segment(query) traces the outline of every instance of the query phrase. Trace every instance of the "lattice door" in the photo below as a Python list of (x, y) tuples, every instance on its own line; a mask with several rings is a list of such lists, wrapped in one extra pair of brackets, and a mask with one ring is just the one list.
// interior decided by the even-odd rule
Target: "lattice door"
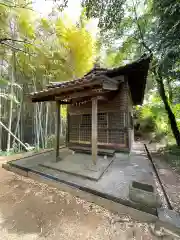
[(79, 142), (82, 143), (91, 143), (91, 126), (92, 116), (89, 114), (83, 114), (85, 115), (81, 115), (81, 120), (79, 128), (80, 135)]
[(125, 112), (121, 111), (119, 112), (108, 113), (108, 132), (109, 130), (108, 139), (109, 137), (108, 142), (110, 144), (119, 145), (123, 147), (125, 147), (127, 144), (127, 132), (126, 128), (127, 124), (127, 115)]
[[(103, 145), (117, 145), (120, 147), (126, 147), (127, 143), (127, 114), (124, 112), (113, 112), (109, 113), (98, 113), (98, 144)], [(72, 142), (88, 144), (92, 143), (91, 142), (91, 122), (92, 118), (91, 114), (85, 114), (83, 115), (79, 115), (71, 116), (70, 118), (69, 137), (69, 141)]]

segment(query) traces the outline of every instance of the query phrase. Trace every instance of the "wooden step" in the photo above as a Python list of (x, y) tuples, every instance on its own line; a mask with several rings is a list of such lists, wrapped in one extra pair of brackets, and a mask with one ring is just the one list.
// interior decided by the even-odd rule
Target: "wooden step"
[[(76, 152), (81, 153), (86, 153), (91, 154), (91, 148), (87, 147), (75, 146), (71, 147), (70, 148), (70, 149)], [(98, 149), (98, 155), (103, 155), (103, 156), (105, 155), (110, 156), (114, 156), (115, 152), (115, 150), (109, 149)]]

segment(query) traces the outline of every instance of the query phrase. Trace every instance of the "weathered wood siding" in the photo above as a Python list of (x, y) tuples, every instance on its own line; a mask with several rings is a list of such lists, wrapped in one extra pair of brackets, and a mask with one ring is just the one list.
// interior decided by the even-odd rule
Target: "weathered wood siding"
[[(129, 148), (128, 120), (128, 87), (126, 83), (122, 83), (119, 91), (116, 95), (111, 101), (107, 102), (98, 102), (98, 143), (99, 147), (104, 147), (111, 148), (119, 150), (123, 149), (128, 150)], [(91, 102), (87, 102), (89, 103), (74, 106), (70, 104), (68, 111), (69, 128), (68, 141), (68, 145), (91, 145), (91, 116), (92, 106)]]
[(128, 92), (128, 132), (129, 146), (129, 150), (131, 151), (134, 140), (134, 133), (133, 118), (133, 104), (131, 94), (129, 89)]

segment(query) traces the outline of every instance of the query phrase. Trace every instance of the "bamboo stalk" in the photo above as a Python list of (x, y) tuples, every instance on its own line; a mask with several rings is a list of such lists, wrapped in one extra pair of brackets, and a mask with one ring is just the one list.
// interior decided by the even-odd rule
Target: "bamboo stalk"
[[(10, 130), (11, 132), (12, 123), (13, 107), (13, 100), (11, 99), (10, 98), (9, 114), (8, 131), (9, 129), (8, 133), (7, 144), (7, 152), (9, 152), (11, 143), (11, 137)], [(12, 97), (14, 93), (13, 89), (13, 85), (15, 81), (15, 53), (13, 50), (12, 55), (12, 62), (11, 83), (10, 90), (10, 94)]]
[(38, 119), (37, 117), (38, 122), (38, 126), (39, 136), (39, 141), (41, 137), (42, 148), (44, 149), (44, 141), (43, 136), (42, 121), (42, 117), (41, 119), (42, 111), (42, 103), (41, 101), (40, 106), (39, 105), (37, 102), (37, 107)]
[[(14, 133), (14, 135), (17, 135), (17, 133), (19, 130), (20, 121), (21, 115), (22, 101), (22, 99), (19, 107), (19, 108), (17, 121)], [(13, 145), (15, 141), (15, 140), (14, 138), (13, 141)]]
[(48, 129), (48, 125), (49, 111), (49, 104), (47, 101), (46, 106), (46, 111), (45, 124), (45, 149), (47, 146), (47, 137), (48, 133), (47, 135)]
[(26, 146), (23, 142), (21, 142), (19, 138), (14, 135), (0, 120), (0, 125), (12, 136), (22, 145), (20, 146), (23, 146), (26, 151), (29, 151), (29, 148), (27, 147)]

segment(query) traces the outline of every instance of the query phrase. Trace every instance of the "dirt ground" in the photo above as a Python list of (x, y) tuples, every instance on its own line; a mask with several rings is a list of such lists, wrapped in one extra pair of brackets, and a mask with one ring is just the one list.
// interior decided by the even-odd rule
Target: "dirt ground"
[(143, 144), (145, 143), (147, 146), (151, 154), (153, 161), (156, 166), (160, 178), (167, 194), (171, 204), (174, 210), (180, 213), (180, 175), (177, 170), (176, 168), (173, 168), (167, 163), (165, 158), (163, 154), (161, 154), (157, 151), (159, 148), (158, 144), (154, 143), (152, 144), (148, 144), (148, 142), (143, 141), (139, 142), (135, 142), (133, 147), (135, 151), (144, 152), (144, 148)]
[(155, 164), (158, 171), (159, 175), (170, 201), (173, 208), (175, 210), (180, 213), (180, 174), (177, 173), (176, 169), (172, 169), (163, 159), (163, 157), (153, 157), (153, 160)]
[(128, 216), (118, 216), (96, 205), (75, 197), (69, 194), (28, 179), (9, 172), (1, 168), (1, 160), (0, 167), (0, 240), (9, 240), (13, 239), (28, 240), (44, 240), (42, 239), (53, 240), (89, 239), (120, 240), (134, 239), (143, 240), (151, 240), (161, 239), (165, 240), (180, 239), (170, 234), (170, 235), (165, 231), (161, 231), (160, 233), (153, 231), (153, 225), (134, 221)]

